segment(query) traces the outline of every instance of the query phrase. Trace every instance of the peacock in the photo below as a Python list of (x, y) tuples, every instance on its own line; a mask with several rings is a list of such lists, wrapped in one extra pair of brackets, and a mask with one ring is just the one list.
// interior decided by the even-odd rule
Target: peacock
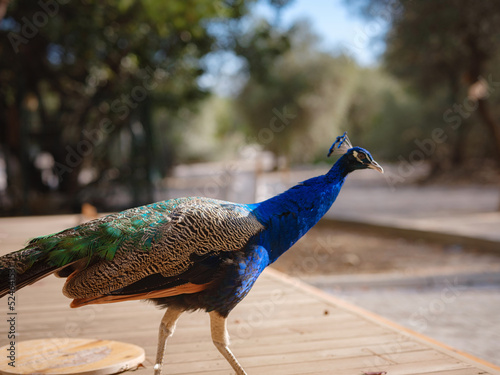
[(285, 252), (313, 226), (317, 223), (330, 208), (338, 195), (348, 174), (355, 170), (371, 168), (383, 173), (383, 169), (364, 148), (352, 147), (346, 133), (336, 139), (328, 152), (342, 155), (326, 174), (304, 181), (276, 196), (256, 204), (241, 204), (200, 197), (177, 198), (130, 209), (103, 217), (57, 233), (32, 239), (24, 249), (0, 257), (0, 298), (9, 293), (9, 280), (14, 274), (18, 290), (51, 274), (66, 278), (62, 294), (72, 299), (71, 307), (135, 300), (149, 300), (166, 310), (160, 324), (154, 374), (160, 375), (167, 341), (174, 331), (178, 318), (183, 312), (201, 309), (209, 313), (212, 341), (238, 375), (247, 374), (230, 349), (226, 321), (230, 312), (248, 293), (263, 270)]

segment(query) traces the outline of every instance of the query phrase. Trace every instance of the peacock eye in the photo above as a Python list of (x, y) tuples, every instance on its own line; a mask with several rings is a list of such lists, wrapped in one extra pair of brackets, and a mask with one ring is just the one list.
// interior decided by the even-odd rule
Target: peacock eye
[(366, 156), (364, 153), (358, 153), (358, 159), (363, 160), (367, 157)]

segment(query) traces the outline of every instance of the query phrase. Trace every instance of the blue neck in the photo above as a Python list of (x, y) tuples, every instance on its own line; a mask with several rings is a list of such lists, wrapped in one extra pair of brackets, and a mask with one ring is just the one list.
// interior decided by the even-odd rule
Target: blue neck
[(256, 239), (257, 244), (266, 248), (269, 252), (270, 264), (274, 261), (297, 241), (313, 226), (319, 221), (330, 208), (340, 192), (346, 176), (350, 171), (346, 168), (344, 159), (340, 158), (334, 165), (327, 174), (307, 180), (293, 187), (281, 194), (260, 203), (250, 205), (250, 209), (257, 218), (266, 228)]

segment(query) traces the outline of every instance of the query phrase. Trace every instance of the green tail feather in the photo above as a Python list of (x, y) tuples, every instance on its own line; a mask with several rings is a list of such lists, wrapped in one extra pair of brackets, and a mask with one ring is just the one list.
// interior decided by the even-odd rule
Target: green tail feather
[(118, 251), (148, 251), (161, 234), (165, 223), (169, 221), (169, 216), (173, 209), (181, 203), (192, 198), (180, 198), (131, 209), (115, 214), (109, 215), (57, 233), (32, 239), (24, 249), (0, 257), (0, 297), (8, 292), (8, 276), (10, 270), (14, 269), (19, 280), (18, 287), (22, 287), (38, 280), (61, 268), (83, 259), (87, 259), (87, 264), (103, 259), (110, 261), (114, 258)]

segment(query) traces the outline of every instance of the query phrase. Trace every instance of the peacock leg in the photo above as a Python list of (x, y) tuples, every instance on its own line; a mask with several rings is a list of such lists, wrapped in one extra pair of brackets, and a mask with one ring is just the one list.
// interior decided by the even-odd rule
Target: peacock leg
[(226, 322), (226, 318), (214, 311), (210, 312), (211, 332), (212, 339), (214, 344), (222, 355), (223, 355), (235, 371), (237, 375), (248, 375), (245, 371), (229, 348), (229, 336), (227, 331)]
[(160, 324), (158, 341), (156, 362), (154, 368), (154, 375), (162, 375), (162, 367), (164, 354), (166, 346), (167, 339), (173, 334), (175, 329), (176, 323), (183, 310), (176, 309), (172, 308), (168, 308), (164, 315)]

